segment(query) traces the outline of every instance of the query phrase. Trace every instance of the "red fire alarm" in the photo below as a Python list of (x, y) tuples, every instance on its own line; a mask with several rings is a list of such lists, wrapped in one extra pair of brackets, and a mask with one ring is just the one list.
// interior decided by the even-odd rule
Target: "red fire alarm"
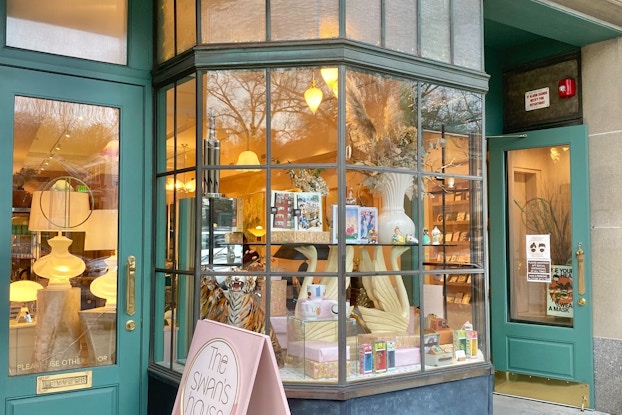
[(576, 92), (576, 81), (572, 78), (566, 78), (558, 81), (558, 93), (560, 98), (570, 98), (575, 96)]

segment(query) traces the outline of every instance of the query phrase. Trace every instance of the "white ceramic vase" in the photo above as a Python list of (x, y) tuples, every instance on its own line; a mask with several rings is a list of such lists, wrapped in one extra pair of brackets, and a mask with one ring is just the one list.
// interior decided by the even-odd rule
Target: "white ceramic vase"
[(388, 172), (381, 174), (377, 188), (381, 196), (382, 201), (382, 205), (379, 212), (378, 225), (378, 242), (382, 244), (391, 244), (397, 227), (403, 238), (411, 234), (414, 238), (416, 234), (415, 224), (412, 219), (405, 213), (404, 206), (404, 197), (412, 198), (414, 188), (412, 175)]

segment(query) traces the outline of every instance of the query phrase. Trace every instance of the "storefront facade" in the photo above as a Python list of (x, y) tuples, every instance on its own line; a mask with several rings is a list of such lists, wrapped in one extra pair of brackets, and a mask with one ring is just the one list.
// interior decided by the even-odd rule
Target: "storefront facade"
[[(0, 289), (12, 298), (0, 309), (12, 322), (5, 326), (4, 403), (7, 414), (65, 412), (68, 403), (100, 413), (170, 413), (183, 373), (196, 321), (205, 318), (269, 334), (291, 413), (412, 412), (412, 408), (462, 407), (467, 412), (490, 413), (495, 379), (495, 326), (489, 323), (489, 264), (488, 245), (501, 242), (503, 236), (488, 233), (486, 136), (507, 134), (497, 103), (503, 101), (503, 73), (527, 63), (576, 52), (586, 70), (574, 78), (582, 92), (582, 115), (562, 125), (586, 124), (594, 112), (585, 79), (603, 88), (589, 69), (591, 60), (613, 55), (617, 42), (587, 46), (618, 34), (610, 24), (578, 39), (561, 39), (526, 52), (524, 45), (512, 45), (512, 60), (496, 46), (485, 50), (484, 29), (486, 16), (509, 32), (506, 14), (475, 0), (379, 2), (363, 10), (346, 0), (330, 2), (219, 3), (157, 2), (156, 7), (138, 2), (111, 4), (100, 17), (111, 24), (98, 26), (88, 20), (95, 10), (65, 10), (65, 18), (7, 1), (0, 67), (0, 97), (3, 109), (3, 141), (2, 177), (13, 176), (14, 200), (2, 202), (3, 217), (11, 217), (11, 243), (1, 250), (11, 278)], [(599, 308), (590, 304), (599, 292), (596, 233), (585, 240), (589, 311), (585, 330), (577, 312), (570, 327), (593, 332), (595, 350), (617, 347), (606, 329), (597, 337)], [(595, 379), (575, 379), (588, 387), (586, 406), (599, 409), (599, 387), (605, 379), (596, 373)], [(236, 292), (238, 279), (251, 286), (249, 293)], [(607, 355), (594, 354), (595, 368), (602, 367)], [(22, 190), (33, 198), (17, 206)], [(550, 17), (569, 14), (550, 6)], [(73, 206), (84, 198), (85, 211)], [(600, 26), (588, 20), (585, 28)], [(311, 298), (312, 288), (323, 292)]]

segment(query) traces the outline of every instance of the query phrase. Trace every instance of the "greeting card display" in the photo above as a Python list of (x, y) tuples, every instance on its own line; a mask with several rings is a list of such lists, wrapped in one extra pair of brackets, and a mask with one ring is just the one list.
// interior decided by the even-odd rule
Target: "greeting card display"
[(272, 202), (271, 223), (273, 231), (295, 230), (295, 219), (294, 215), (295, 205), (295, 201), (294, 192), (288, 192), (272, 191)]
[(296, 230), (309, 231), (322, 231), (322, 197), (320, 193), (310, 192), (298, 192), (294, 194), (295, 198), (296, 210), (297, 215), (295, 215), (296, 221)]
[(360, 243), (376, 243), (377, 241), (378, 213), (378, 209), (375, 207), (360, 207), (359, 210), (360, 239)]
[(323, 216), (322, 205), (322, 197), (320, 193), (314, 192), (298, 192), (272, 191), (271, 223), (273, 231), (314, 231), (318, 232), (322, 231)]
[[(356, 205), (345, 205), (345, 237), (346, 243), (361, 243), (359, 212), (360, 206)], [(332, 229), (332, 239), (333, 243), (337, 243), (338, 239), (338, 233), (344, 230), (339, 227), (338, 218), (338, 205), (332, 205), (332, 220), (333, 224)]]

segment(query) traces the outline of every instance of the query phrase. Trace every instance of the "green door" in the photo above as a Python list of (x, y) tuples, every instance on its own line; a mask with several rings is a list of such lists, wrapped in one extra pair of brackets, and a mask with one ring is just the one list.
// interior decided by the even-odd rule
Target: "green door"
[(497, 372), (494, 391), (581, 407), (593, 407), (594, 397), (592, 321), (590, 265), (589, 198), (587, 129), (584, 125), (535, 131), (489, 139), (489, 177), (491, 316), (492, 360)]
[(0, 327), (0, 400), (6, 415), (87, 413), (93, 415), (145, 413), (146, 403), (143, 293), (145, 288), (143, 275), (149, 264), (144, 257), (145, 160), (144, 101), (147, 94), (143, 87), (67, 76), (1, 67), (0, 79), (0, 174), (7, 195), (11, 175), (13, 179), (13, 198), (4, 196), (0, 202), (0, 251), (3, 277), (0, 292), (5, 301), (0, 302), (0, 315), (6, 317)]

